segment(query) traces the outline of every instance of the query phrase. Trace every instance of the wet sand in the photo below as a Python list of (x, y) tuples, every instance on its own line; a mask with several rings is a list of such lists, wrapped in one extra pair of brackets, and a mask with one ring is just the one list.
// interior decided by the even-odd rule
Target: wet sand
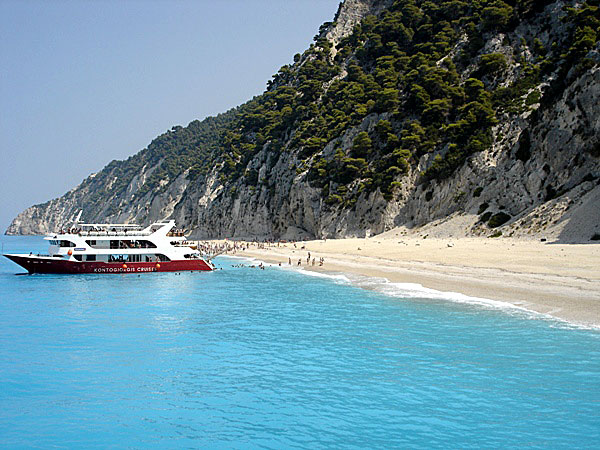
[[(600, 244), (556, 244), (527, 240), (477, 238), (437, 239), (394, 237), (320, 240), (283, 244), (271, 244), (262, 249), (255, 245), (244, 251), (238, 251), (235, 255), (253, 257), (267, 262), (287, 264), (290, 257), (294, 267), (301, 258), (303, 268), (317, 271), (350, 273), (373, 277), (383, 277), (393, 282), (416, 283), (428, 288), (449, 292), (457, 292), (470, 296), (503, 301), (533, 311), (545, 314), (579, 325), (600, 327)], [(316, 259), (315, 266), (305, 264), (308, 252)], [(318, 264), (320, 256), (326, 260), (321, 268)]]

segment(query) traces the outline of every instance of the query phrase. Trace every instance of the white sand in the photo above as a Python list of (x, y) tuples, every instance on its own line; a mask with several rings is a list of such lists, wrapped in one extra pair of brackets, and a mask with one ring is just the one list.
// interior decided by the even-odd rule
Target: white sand
[[(384, 235), (363, 239), (345, 239), (308, 241), (304, 243), (272, 245), (260, 250), (255, 246), (236, 255), (254, 257), (269, 262), (287, 264), (290, 257), (295, 266), (300, 257), (303, 267), (312, 270), (352, 273), (375, 277), (383, 277), (393, 282), (417, 283), (436, 290), (462, 293), (470, 296), (505, 301), (521, 307), (581, 325), (600, 327), (600, 244), (557, 244), (508, 239), (470, 238), (451, 239), (407, 237), (389, 232)], [(317, 259), (317, 266), (305, 266), (308, 251)], [(325, 257), (324, 267), (318, 267), (319, 257)]]

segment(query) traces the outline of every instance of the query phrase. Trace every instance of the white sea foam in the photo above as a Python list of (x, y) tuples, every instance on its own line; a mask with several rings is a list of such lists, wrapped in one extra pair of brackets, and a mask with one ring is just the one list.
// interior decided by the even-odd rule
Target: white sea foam
[(256, 265), (263, 264), (263, 265), (268, 267), (273, 265), (256, 258), (248, 256), (225, 255), (220, 255), (219, 258), (228, 259), (232, 259), (236, 260), (236, 262), (242, 263), (246, 265)]
[(248, 264), (257, 265), (262, 264), (266, 267), (271, 267), (286, 270), (291, 270), (302, 274), (308, 276), (333, 280), (339, 282), (346, 283), (346, 284), (351, 282), (349, 278), (345, 275), (340, 273), (331, 273), (317, 272), (305, 269), (305, 267), (286, 264), (279, 265), (272, 263), (268, 263), (256, 258), (244, 256), (227, 255), (222, 258), (229, 258), (244, 261)]
[(341, 284), (349, 284), (364, 289), (380, 293), (394, 298), (448, 301), (455, 303), (467, 304), (487, 308), (500, 309), (510, 313), (516, 313), (520, 316), (538, 320), (543, 319), (547, 320), (558, 326), (579, 329), (600, 330), (600, 326), (596, 326), (570, 322), (545, 313), (537, 312), (509, 302), (465, 295), (461, 293), (448, 291), (441, 291), (425, 287), (417, 283), (400, 283), (392, 282), (385, 278), (364, 276), (354, 274), (317, 272), (293, 265), (285, 264), (279, 265), (264, 262), (251, 257), (227, 255), (223, 258), (233, 258), (257, 265), (261, 263), (267, 267), (273, 267), (285, 270), (291, 270), (309, 276), (326, 279)]
[(311, 270), (299, 269), (298, 271), (305, 275), (319, 278), (323, 278), (332, 280), (346, 284), (352, 282), (345, 274), (337, 273), (328, 273), (312, 271)]
[(600, 327), (591, 325), (572, 322), (544, 313), (534, 311), (519, 305), (504, 301), (490, 299), (470, 296), (460, 293), (448, 291), (440, 291), (428, 288), (416, 283), (399, 283), (391, 282), (385, 278), (377, 278), (358, 275), (350, 275), (350, 282), (355, 286), (384, 294), (395, 298), (412, 299), (424, 299), (446, 301), (463, 304), (473, 305), (486, 308), (499, 309), (505, 312), (518, 314), (521, 318), (527, 318), (537, 320), (547, 320), (554, 326), (563, 328), (596, 330), (600, 330)]
[(356, 276), (350, 281), (356, 286), (374, 291), (397, 298), (406, 298), (440, 300), (451, 301), (457, 303), (475, 304), (480, 305), (503, 309), (514, 309), (524, 311), (529, 311), (521, 306), (506, 302), (484, 298), (470, 296), (460, 293), (448, 291), (441, 291), (424, 287), (420, 284), (414, 283), (401, 283), (391, 282), (384, 278), (375, 278), (360, 276)]
[(385, 278), (371, 277), (353, 274), (322, 272), (318, 272), (306, 269), (301, 266), (269, 264), (255, 258), (244, 256), (227, 255), (222, 257), (248, 261), (249, 264), (263, 264), (268, 267), (275, 267), (283, 269), (292, 270), (307, 276), (322, 278), (345, 284), (349, 283), (355, 286), (387, 295), (398, 298), (405, 298), (441, 300), (452, 301), (458, 303), (474, 304), (506, 309), (514, 309), (524, 311), (528, 310), (512, 303), (489, 299), (484, 298), (472, 297), (456, 292), (440, 291), (428, 288), (416, 283), (394, 283)]
[(256, 259), (252, 257), (247, 256), (227, 255), (219, 255), (218, 258), (221, 259), (234, 259), (238, 260), (255, 261)]
[(509, 314), (516, 314), (520, 317), (538, 320), (548, 320), (554, 326), (583, 329), (600, 329), (600, 328), (571, 322), (546, 314), (530, 310), (519, 305), (504, 301), (466, 295), (461, 293), (449, 291), (441, 291), (425, 287), (417, 283), (400, 283), (392, 282), (385, 278), (374, 277), (352, 274), (331, 274), (323, 276), (325, 274), (306, 271), (302, 271), (303, 274), (330, 278), (335, 282), (349, 283), (360, 288), (380, 293), (394, 298), (414, 300), (433, 300), (472, 305), (478, 307), (501, 310)]

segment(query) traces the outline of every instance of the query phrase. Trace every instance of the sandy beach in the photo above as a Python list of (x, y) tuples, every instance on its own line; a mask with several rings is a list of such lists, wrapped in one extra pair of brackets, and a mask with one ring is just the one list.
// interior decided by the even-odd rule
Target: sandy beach
[[(470, 296), (503, 301), (536, 312), (549, 315), (579, 325), (600, 327), (600, 244), (556, 244), (531, 240), (475, 238), (441, 239), (404, 236), (398, 233), (387, 234), (368, 238), (332, 239), (280, 244), (251, 244), (247, 250), (235, 252), (237, 256), (253, 257), (266, 262), (287, 265), (290, 259), (296, 268), (299, 258), (304, 269), (319, 271), (350, 273), (373, 277), (383, 277), (392, 282), (416, 283), (428, 288), (446, 292), (457, 292)], [(311, 264), (306, 264), (309, 251), (311, 255)], [(319, 266), (319, 258), (324, 258), (323, 267)], [(312, 266), (312, 258), (317, 261)]]

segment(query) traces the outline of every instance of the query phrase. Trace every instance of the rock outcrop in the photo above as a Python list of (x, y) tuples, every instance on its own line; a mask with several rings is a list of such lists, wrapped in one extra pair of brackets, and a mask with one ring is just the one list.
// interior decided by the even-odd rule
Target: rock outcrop
[[(289, 125), (277, 149), (273, 141), (260, 142), (251, 157), (235, 164), (244, 164), (240, 177), (225, 177), (226, 162), (220, 158), (218, 145), (204, 158), (211, 161), (209, 169), (190, 166), (179, 155), (180, 167), (165, 169), (173, 150), (159, 151), (163, 142), (179, 142), (188, 130), (204, 126), (222, 142), (228, 138), (218, 123), (193, 122), (187, 128), (175, 127), (128, 161), (114, 162), (60, 198), (28, 208), (14, 219), (6, 234), (44, 234), (76, 221), (145, 223), (172, 217), (196, 238), (273, 238), (296, 239), (330, 237), (368, 236), (401, 226), (414, 229), (460, 217), (465, 235), (546, 237), (567, 242), (584, 242), (600, 233), (600, 59), (597, 42), (585, 57), (585, 68), (566, 70), (564, 64), (545, 71), (510, 110), (498, 110), (496, 123), (491, 128), (492, 146), (469, 155), (449, 177), (426, 177), (423, 173), (448, 152), (449, 144), (439, 144), (433, 151), (413, 155), (405, 173), (397, 174), (391, 195), (380, 188), (360, 191), (358, 180), (347, 185), (356, 192), (353, 202), (331, 202), (327, 195), (336, 185), (328, 183), (326, 188), (314, 180), (313, 168), (318, 158), (331, 162), (338, 151), (349, 156), (359, 132), (374, 135), (381, 120), (394, 120), (395, 115), (386, 110), (372, 111), (325, 143), (321, 151), (308, 157), (292, 143), (298, 130)], [(515, 84), (527, 63), (533, 61), (533, 45), (550, 48), (553, 42), (562, 42), (570, 31), (564, 22), (565, 2), (555, 1), (508, 30), (489, 30), (477, 55), (459, 71), (460, 84), (476, 74), (481, 54), (503, 55), (506, 65), (501, 76), (480, 75), (489, 91)], [(330, 61), (334, 61), (340, 45), (366, 16), (383, 17), (394, 2), (371, 0), (345, 0), (333, 21), (319, 34), (331, 44)], [(325, 88), (337, 79), (345, 78), (352, 55), (345, 55), (334, 79), (324, 82)], [(459, 38), (444, 59), (455, 57), (466, 44), (465, 38)], [(293, 74), (313, 56), (306, 54), (287, 70)], [(177, 148), (194, 148), (203, 146), (201, 139)], [(283, 76), (271, 85), (270, 90), (287, 84)], [(236, 112), (232, 111), (221, 120), (230, 123)]]

